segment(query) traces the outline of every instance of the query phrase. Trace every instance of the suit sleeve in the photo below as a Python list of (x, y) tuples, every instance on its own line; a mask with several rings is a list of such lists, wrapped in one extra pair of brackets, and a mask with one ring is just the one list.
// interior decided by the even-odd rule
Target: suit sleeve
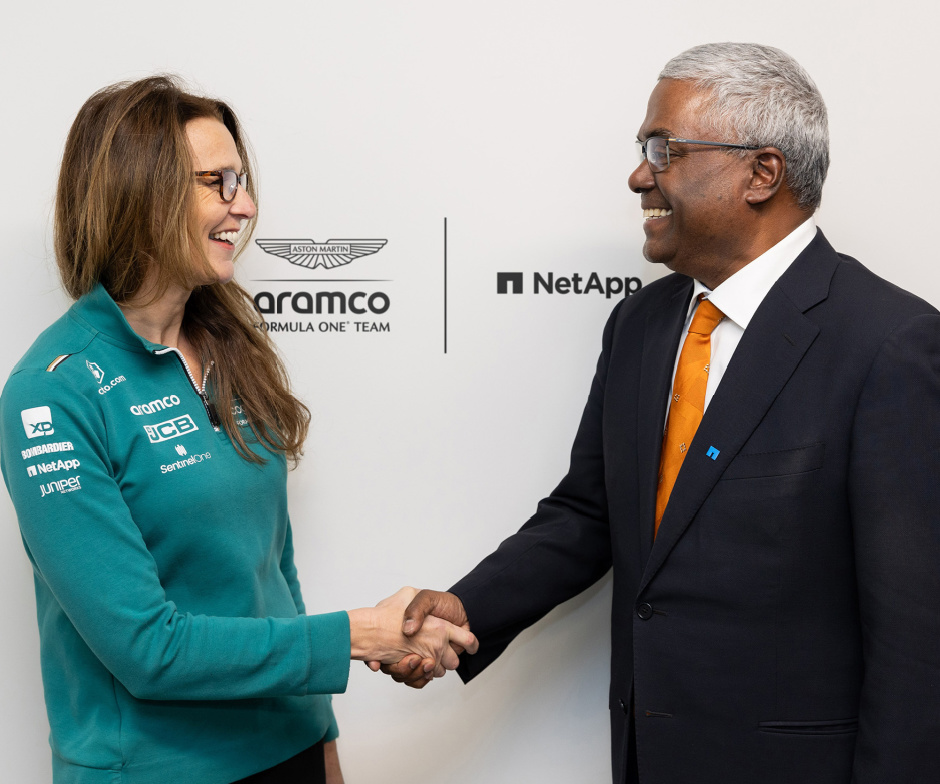
[(940, 767), (940, 589), (940, 315), (920, 315), (896, 330), (885, 342), (872, 367), (859, 402), (853, 433), (849, 487), (856, 554), (858, 592), (863, 638), (864, 676), (859, 711), (859, 732), (855, 755), (853, 782), (867, 784), (890, 781), (932, 781)]
[(517, 533), (507, 539), (469, 574), (450, 589), (464, 604), (472, 629), (480, 641), (478, 654), (463, 657), (458, 673), (466, 681), (478, 674), (500, 655), (515, 637), (558, 605), (584, 590), (603, 576), (611, 566), (611, 556), (602, 432), (606, 379), (614, 328), (622, 302), (614, 309), (605, 329), (602, 351), (572, 450), (568, 473), (551, 494), (540, 502), (535, 513)]
[[(64, 615), (94, 655), (136, 697), (146, 699), (228, 699), (344, 692), (349, 666), (349, 620), (345, 612), (290, 618), (211, 617), (181, 612), (164, 592), (156, 564), (121, 495), (107, 453), (108, 434), (98, 410), (87, 398), (70, 390), (50, 373), (25, 371), (11, 377), (0, 401), (3, 473), (17, 513), (23, 538), (38, 581), (49, 587), (42, 595), (55, 604), (49, 617)], [(21, 450), (36, 443), (24, 442), (21, 410), (49, 405), (56, 437), (72, 446), (65, 455), (80, 462), (67, 492), (42, 492), (47, 477), (29, 475)]]

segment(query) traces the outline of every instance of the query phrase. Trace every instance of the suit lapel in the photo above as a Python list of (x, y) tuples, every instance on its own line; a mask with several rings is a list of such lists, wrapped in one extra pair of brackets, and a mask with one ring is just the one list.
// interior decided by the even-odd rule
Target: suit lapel
[(642, 562), (646, 563), (653, 544), (653, 523), (664, 426), (676, 351), (681, 337), (692, 289), (692, 279), (686, 279), (671, 297), (666, 306), (650, 314), (647, 321), (642, 358), (638, 404), (638, 465), (640, 469), (639, 485), (640, 539)]
[[(641, 592), (654, 576), (686, 529), (724, 471), (749, 438), (792, 375), (818, 334), (818, 327), (803, 314), (824, 298), (839, 259), (820, 232), (765, 297), (746, 330), (695, 435), (674, 487), (640, 585)], [(713, 459), (708, 453), (712, 449), (719, 453)], [(648, 511), (644, 497), (644, 515)]]

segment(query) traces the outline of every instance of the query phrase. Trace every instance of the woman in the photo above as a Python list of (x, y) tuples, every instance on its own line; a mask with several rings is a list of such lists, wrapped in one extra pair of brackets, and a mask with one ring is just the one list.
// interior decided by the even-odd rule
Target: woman
[(286, 497), (286, 465), (299, 459), (309, 422), (309, 411), (291, 394), (285, 370), (257, 319), (249, 295), (232, 280), (234, 257), (250, 235), (257, 209), (246, 144), (235, 115), (223, 102), (187, 94), (172, 78), (156, 77), (101, 89), (82, 106), (66, 142), (56, 201), (55, 248), (62, 281), (77, 303), (39, 337), (11, 374), (0, 400), (3, 469), (35, 575), (42, 666), (56, 784), (323, 781), (324, 755), (333, 781), (340, 781), (330, 694), (345, 690), (350, 659), (392, 662), (413, 651), (438, 675), (457, 664), (448, 642), (476, 649), (470, 633), (442, 622), (416, 642), (400, 635), (402, 610), (415, 591), (406, 588), (374, 608), (306, 617), (294, 561)]

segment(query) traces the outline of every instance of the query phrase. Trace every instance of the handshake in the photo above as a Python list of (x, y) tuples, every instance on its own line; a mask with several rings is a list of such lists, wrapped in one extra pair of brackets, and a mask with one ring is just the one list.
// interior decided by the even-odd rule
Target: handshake
[(351, 658), (364, 661), (373, 671), (381, 670), (397, 681), (420, 689), (432, 679), (458, 667), (460, 653), (476, 653), (479, 643), (469, 629), (469, 623), (461, 601), (454, 594), (405, 587), (374, 607), (348, 611), (350, 622)]

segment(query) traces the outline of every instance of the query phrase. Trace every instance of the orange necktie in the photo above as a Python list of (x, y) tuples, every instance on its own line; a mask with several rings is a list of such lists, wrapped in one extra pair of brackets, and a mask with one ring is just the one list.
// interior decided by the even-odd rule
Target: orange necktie
[(710, 358), (710, 334), (725, 316), (709, 300), (700, 298), (679, 357), (664, 437), (657, 494), (654, 536), (658, 531), (666, 506), (690, 444), (703, 416)]

